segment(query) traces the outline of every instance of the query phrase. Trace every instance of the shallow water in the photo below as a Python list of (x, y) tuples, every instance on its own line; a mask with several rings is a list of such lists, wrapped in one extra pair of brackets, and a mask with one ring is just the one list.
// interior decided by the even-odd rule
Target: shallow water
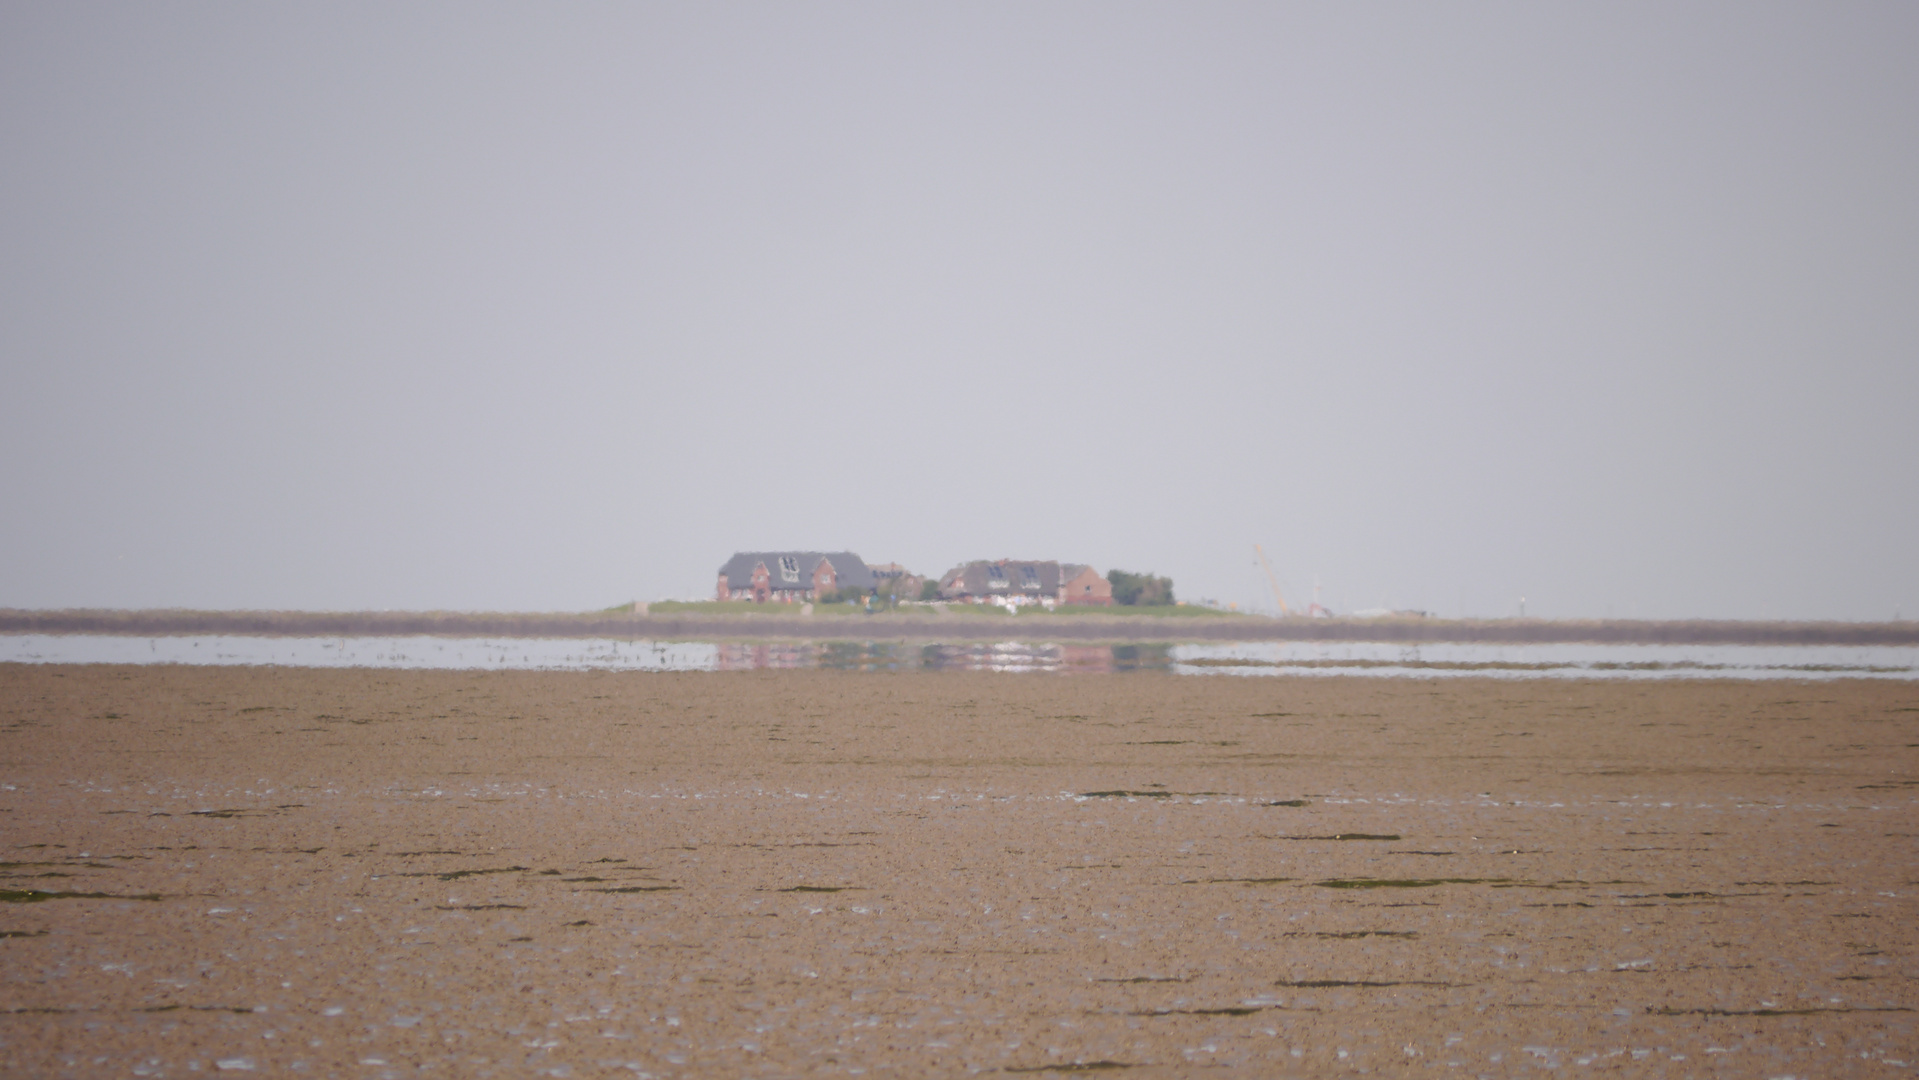
[(1249, 675), (1365, 675), (1382, 677), (1625, 678), (1737, 678), (1742, 679), (1919, 678), (1919, 647), (1883, 646), (1544, 643), (1540, 644), (1251, 642), (1177, 646), (1173, 669), (1183, 674), (1210, 673)]
[(492, 670), (621, 670), (704, 671), (777, 669), (890, 670), (969, 670), (1015, 672), (1158, 672), (1185, 675), (1333, 675), (1383, 677), (1841, 679), (1845, 678), (1919, 679), (1919, 647), (1827, 646), (1531, 644), (1446, 644), (1273, 642), (1093, 645), (1022, 642), (946, 644), (843, 642), (731, 643), (539, 638), (160, 636), (0, 634), (0, 662), (231, 665), (275, 665), (287, 667)]

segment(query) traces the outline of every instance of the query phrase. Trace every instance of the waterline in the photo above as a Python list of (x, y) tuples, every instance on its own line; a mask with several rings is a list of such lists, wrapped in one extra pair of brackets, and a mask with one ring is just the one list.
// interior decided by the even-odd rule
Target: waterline
[(1378, 643), (1252, 642), (1177, 646), (1174, 670), (1183, 674), (1284, 675), (1359, 675), (1377, 677), (1461, 677), (1646, 679), (1669, 678), (1780, 679), (1880, 678), (1908, 680), (1919, 679), (1919, 647), (1895, 646), (1648, 644), (1617, 645), (1599, 644)]
[(316, 637), (221, 635), (167, 636), (0, 634), (0, 662), (218, 665), (330, 668), (586, 671), (710, 671), (808, 669), (867, 671), (940, 670), (1077, 673), (1157, 672), (1184, 675), (1268, 675), (1415, 678), (1475, 677), (1518, 678), (1919, 679), (1919, 646), (1636, 645), (1556, 644), (1423, 644), (1348, 642), (1252, 642), (1205, 644), (1140, 644), (816, 642), (730, 643), (603, 639), (408, 636)]

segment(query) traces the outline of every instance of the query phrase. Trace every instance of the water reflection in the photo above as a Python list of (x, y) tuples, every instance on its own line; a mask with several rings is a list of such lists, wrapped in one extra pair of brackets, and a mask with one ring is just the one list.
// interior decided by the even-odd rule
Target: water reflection
[(505, 670), (715, 671), (813, 669), (852, 671), (985, 671), (1015, 673), (1101, 673), (1156, 672), (1182, 675), (1559, 678), (1919, 678), (1919, 647), (1528, 644), (1524, 645), (1265, 642), (1194, 644), (1135, 644), (827, 642), (716, 643), (602, 639), (386, 637), (303, 638), (212, 635), (150, 638), (109, 635), (0, 634), (0, 662), (163, 664)]
[(807, 668), (858, 671), (933, 670), (962, 670), (1016, 672), (1101, 671), (1112, 670), (1110, 648), (1015, 642), (991, 644), (977, 643), (957, 644), (827, 642), (823, 643), (720, 644), (717, 663), (720, 670)]
[(1141, 670), (1172, 671), (1174, 645), (1096, 645), (1017, 642), (944, 644), (930, 643), (787, 642), (717, 645), (716, 668), (722, 670), (792, 669), (805, 668), (860, 671), (939, 670), (1015, 672), (1071, 672), (1102, 673)]

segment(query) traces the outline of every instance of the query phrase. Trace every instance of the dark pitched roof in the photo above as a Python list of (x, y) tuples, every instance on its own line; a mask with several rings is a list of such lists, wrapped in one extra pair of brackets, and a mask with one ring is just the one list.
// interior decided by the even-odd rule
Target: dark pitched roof
[[(874, 588), (874, 576), (861, 559), (853, 552), (832, 552), (771, 551), (769, 552), (736, 552), (718, 571), (726, 579), (729, 590), (750, 590), (754, 567), (763, 562), (772, 576), (772, 584), (775, 589), (786, 588), (810, 589), (812, 585), (813, 574), (822, 559), (832, 563), (840, 588)], [(782, 581), (780, 562), (782, 557), (791, 558), (798, 567), (799, 579), (798, 583)]]
[(1060, 564), (1054, 561), (999, 560), (972, 562), (948, 571), (941, 579), (941, 594), (951, 596), (969, 595), (978, 596), (1023, 595), (1050, 597), (1056, 595), (1062, 581)]

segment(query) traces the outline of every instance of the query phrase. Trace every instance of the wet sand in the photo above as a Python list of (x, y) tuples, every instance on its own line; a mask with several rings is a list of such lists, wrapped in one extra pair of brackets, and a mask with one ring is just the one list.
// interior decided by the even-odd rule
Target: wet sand
[(1917, 1060), (1919, 687), (1909, 683), (1537, 682), (773, 672), (706, 674), (344, 671), (0, 665), (0, 1071), (8, 1075), (627, 1076), (943, 1075), (1108, 1070), (1115, 1076), (1413, 1074), (1619, 1073), (1680, 1076), (1899, 1076)]

